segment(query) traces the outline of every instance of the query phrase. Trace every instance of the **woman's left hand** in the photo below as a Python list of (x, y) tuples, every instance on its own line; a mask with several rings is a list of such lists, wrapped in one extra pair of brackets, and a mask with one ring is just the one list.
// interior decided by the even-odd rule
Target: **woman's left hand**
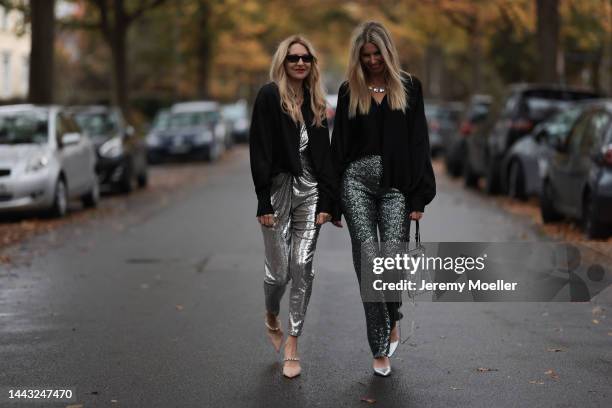
[(331, 221), (331, 215), (327, 213), (322, 212), (318, 214), (316, 218), (316, 224), (319, 225), (325, 224), (326, 222)]
[(423, 216), (423, 212), (415, 211), (414, 211), (409, 214), (409, 218), (412, 220), (420, 220)]

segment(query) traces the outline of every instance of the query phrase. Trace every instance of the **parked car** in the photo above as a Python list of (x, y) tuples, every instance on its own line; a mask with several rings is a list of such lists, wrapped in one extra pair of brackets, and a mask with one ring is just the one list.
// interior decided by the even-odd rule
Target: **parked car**
[(173, 105), (167, 118), (150, 132), (146, 141), (149, 158), (153, 161), (159, 161), (165, 158), (174, 156), (203, 158), (208, 161), (216, 161), (225, 150), (226, 146), (227, 129), (221, 116), (219, 103), (212, 101), (181, 102)]
[(223, 117), (226, 121), (228, 127), (228, 131), (233, 141), (244, 143), (248, 142), (250, 122), (247, 104), (245, 100), (241, 100), (235, 103), (221, 106), (221, 112)]
[(610, 235), (612, 222), (612, 99), (594, 103), (584, 109), (565, 141), (557, 140), (555, 144), (556, 151), (549, 161), (543, 179), (540, 205), (542, 218), (545, 223), (558, 220), (563, 216), (581, 219), (588, 238), (596, 238)]
[(430, 148), (432, 156), (436, 156), (444, 151), (446, 146), (446, 140), (450, 139), (449, 134), (455, 131), (458, 126), (460, 115), (462, 109), (460, 105), (451, 103), (433, 102), (425, 102), (425, 113), (428, 125), (429, 133)]
[(447, 172), (452, 176), (457, 177), (462, 175), (463, 165), (466, 155), (466, 138), (477, 131), (478, 127), (482, 125), (487, 119), (492, 99), (489, 95), (476, 94), (472, 95), (465, 110), (463, 112), (459, 127), (448, 133), (448, 137), (444, 142), (445, 146), (444, 155)]
[(547, 164), (555, 152), (554, 145), (564, 142), (583, 109), (588, 106), (589, 102), (580, 102), (555, 114), (550, 118), (538, 124), (528, 136), (521, 139), (512, 146), (503, 160), (501, 167), (502, 185), (506, 186), (506, 190), (511, 197), (523, 200), (533, 195), (539, 195), (542, 188), (541, 175), (545, 173)]
[(95, 171), (96, 156), (94, 145), (87, 135), (83, 134), (68, 111), (60, 107), (46, 107), (31, 105), (14, 105), (0, 108), (0, 212), (31, 210), (44, 211), (60, 218), (67, 213), (69, 199), (79, 198), (86, 207), (95, 207), (99, 199), (99, 186)]
[(495, 194), (502, 191), (500, 172), (502, 159), (514, 143), (531, 132), (536, 125), (558, 110), (573, 101), (591, 99), (597, 97), (596, 93), (588, 91), (552, 85), (521, 84), (511, 86), (501, 105), (493, 105), (487, 122), (475, 133), (467, 139), (467, 152), (464, 169), (466, 185), (476, 187), (479, 177), (486, 177), (485, 189), (488, 194)]
[(97, 158), (96, 171), (101, 185), (110, 188), (116, 188), (125, 193), (132, 191), (136, 185), (144, 188), (148, 182), (148, 173), (145, 144), (142, 138), (137, 136), (133, 127), (127, 123), (118, 107), (96, 106), (74, 106), (70, 109), (79, 125), (92, 139), (96, 148)]
[(336, 111), (337, 106), (338, 94), (328, 94), (325, 98), (327, 107), (326, 110), (326, 116), (329, 129), (333, 128)]

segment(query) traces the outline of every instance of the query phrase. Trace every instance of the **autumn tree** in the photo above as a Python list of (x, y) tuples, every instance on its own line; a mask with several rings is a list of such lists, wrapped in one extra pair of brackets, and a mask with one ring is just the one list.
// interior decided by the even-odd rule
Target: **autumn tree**
[(128, 47), (127, 39), (129, 30), (133, 23), (151, 10), (163, 4), (166, 0), (140, 0), (136, 1), (122, 0), (86, 0), (86, 6), (98, 12), (94, 19), (84, 18), (77, 20), (68, 20), (63, 22), (65, 27), (96, 29), (100, 31), (111, 52), (113, 87), (113, 98), (116, 104), (128, 115), (129, 91), (128, 81), (129, 73), (127, 61)]

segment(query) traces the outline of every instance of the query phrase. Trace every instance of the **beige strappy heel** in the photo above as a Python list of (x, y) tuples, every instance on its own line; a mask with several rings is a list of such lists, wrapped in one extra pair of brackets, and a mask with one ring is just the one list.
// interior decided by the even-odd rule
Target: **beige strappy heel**
[[(294, 378), (300, 375), (301, 373), (301, 367), (299, 363), (300, 359), (297, 357), (287, 357), (289, 358), (284, 358), (283, 371), (283, 375), (288, 378)], [(297, 367), (288, 367), (285, 363), (289, 361), (293, 361), (298, 362), (298, 363)]]
[(277, 323), (277, 327), (271, 327), (268, 322), (266, 317), (264, 321), (267, 329), (267, 335), (271, 342), (276, 352), (279, 353), (283, 338), (283, 333), (281, 329), (281, 323), (277, 315), (276, 319)]

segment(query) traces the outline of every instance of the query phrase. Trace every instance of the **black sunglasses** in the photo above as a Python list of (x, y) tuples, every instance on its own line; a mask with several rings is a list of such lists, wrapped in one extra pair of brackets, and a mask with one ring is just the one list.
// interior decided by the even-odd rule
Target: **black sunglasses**
[(297, 63), (301, 58), (304, 63), (311, 63), (315, 60), (314, 59), (313, 55), (309, 54), (303, 55), (292, 54), (288, 54), (285, 59), (289, 62), (292, 63)]

